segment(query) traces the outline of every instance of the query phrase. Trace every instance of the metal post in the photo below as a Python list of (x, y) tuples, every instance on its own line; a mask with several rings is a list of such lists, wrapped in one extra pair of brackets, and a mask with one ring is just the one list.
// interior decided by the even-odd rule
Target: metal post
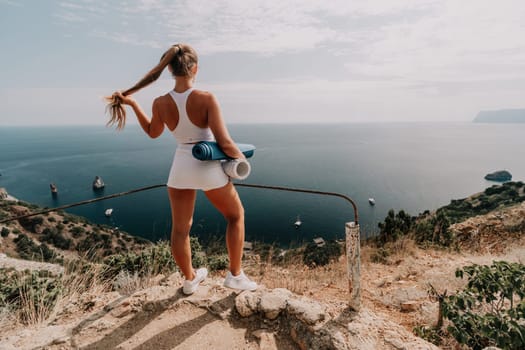
[(349, 307), (357, 312), (360, 308), (360, 230), (359, 225), (354, 222), (349, 222), (345, 224), (346, 246), (347, 270), (347, 275), (349, 286)]

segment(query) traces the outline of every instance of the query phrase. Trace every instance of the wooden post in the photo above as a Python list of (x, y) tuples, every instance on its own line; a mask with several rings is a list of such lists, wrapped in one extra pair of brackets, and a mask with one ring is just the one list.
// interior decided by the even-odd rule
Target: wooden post
[(349, 286), (349, 307), (355, 311), (360, 310), (360, 230), (359, 225), (354, 222), (349, 222), (345, 224), (346, 246), (347, 270), (347, 274)]

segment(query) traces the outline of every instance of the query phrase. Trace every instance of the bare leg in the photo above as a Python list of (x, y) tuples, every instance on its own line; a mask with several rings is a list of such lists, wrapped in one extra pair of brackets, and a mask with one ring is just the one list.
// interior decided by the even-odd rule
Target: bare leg
[(230, 272), (235, 276), (241, 272), (241, 262), (242, 258), (245, 233), (244, 218), (244, 210), (241, 201), (235, 188), (232, 183), (228, 183), (225, 187), (204, 192), (210, 201), (224, 217), (227, 222), (226, 239), (226, 243), (228, 251), (230, 264)]
[(189, 232), (192, 224), (196, 194), (196, 190), (178, 189), (168, 187), (168, 191), (172, 214), (171, 248), (172, 254), (179, 268), (184, 275), (186, 280), (194, 280), (195, 274), (192, 264)]

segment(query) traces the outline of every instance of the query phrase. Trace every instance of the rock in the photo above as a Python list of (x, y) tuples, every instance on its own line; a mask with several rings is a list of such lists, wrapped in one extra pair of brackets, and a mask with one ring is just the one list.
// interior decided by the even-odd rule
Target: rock
[(285, 309), (287, 305), (287, 299), (291, 298), (292, 294), (289, 290), (282, 288), (277, 288), (267, 293), (262, 294), (260, 303), (259, 304), (259, 310), (264, 314), (266, 318), (272, 320), (278, 317), (281, 311)]
[(235, 299), (235, 307), (239, 314), (243, 317), (248, 317), (258, 311), (259, 304), (261, 299), (259, 293), (255, 292), (244, 291), (238, 295)]
[(168, 285), (178, 285), (182, 283), (182, 278), (181, 274), (177, 271), (166, 278), (165, 283)]
[(400, 304), (400, 308), (402, 312), (412, 312), (416, 311), (418, 307), (418, 303), (414, 301), (405, 301), (407, 302), (403, 302)]
[(502, 182), (507, 181), (509, 181), (513, 178), (512, 177), (511, 173), (505, 170), (502, 170), (487, 174), (484, 178), (487, 180), (494, 181)]
[(319, 304), (313, 301), (309, 300), (301, 300), (292, 298), (288, 301), (288, 305), (287, 310), (289, 314), (294, 316), (309, 325), (314, 325), (319, 322), (323, 321), (326, 317), (323, 307)]
[(262, 350), (274, 350), (278, 349), (274, 334), (265, 330), (260, 329), (262, 330), (257, 330), (252, 333), (255, 337), (259, 339), (259, 349)]
[(117, 318), (121, 318), (126, 316), (132, 313), (134, 311), (133, 310), (130, 304), (126, 304), (128, 305), (121, 305), (111, 311), (111, 315)]
[(161, 285), (161, 283), (167, 278), (162, 274), (161, 274), (154, 276), (151, 280), (151, 284), (154, 285)]

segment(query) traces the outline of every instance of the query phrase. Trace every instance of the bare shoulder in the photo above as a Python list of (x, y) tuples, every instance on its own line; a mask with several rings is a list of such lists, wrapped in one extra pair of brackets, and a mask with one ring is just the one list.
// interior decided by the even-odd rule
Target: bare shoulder
[(168, 94), (163, 95), (158, 97), (154, 99), (153, 104), (155, 106), (164, 106), (171, 102), (171, 98), (168, 92)]
[(192, 98), (193, 97), (200, 102), (205, 104), (208, 106), (212, 105), (217, 103), (217, 100), (214, 94), (208, 91), (202, 90), (194, 90), (192, 94)]

